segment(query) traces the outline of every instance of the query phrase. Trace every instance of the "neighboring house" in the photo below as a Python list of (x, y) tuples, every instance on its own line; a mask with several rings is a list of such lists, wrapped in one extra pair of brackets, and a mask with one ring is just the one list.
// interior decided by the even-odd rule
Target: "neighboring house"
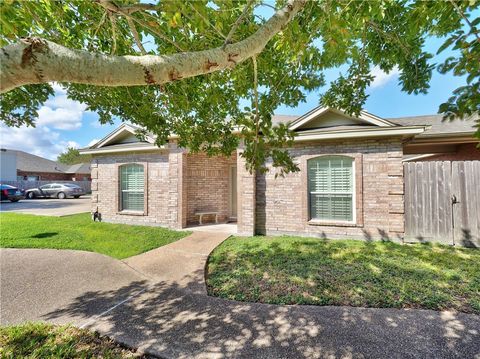
[(236, 221), (239, 233), (244, 235), (261, 234), (296, 234), (325, 237), (388, 238), (403, 238), (405, 233), (404, 180), (403, 162), (409, 155), (442, 154), (456, 155), (459, 159), (466, 154), (463, 146), (470, 148), (469, 157), (477, 158), (479, 151), (473, 147), (479, 142), (472, 137), (475, 130), (473, 121), (442, 122), (439, 116), (386, 119), (364, 112), (357, 118), (333, 109), (316, 108), (302, 116), (274, 116), (273, 123), (287, 123), (296, 134), (295, 143), (290, 152), (300, 168), (299, 172), (276, 178), (270, 161), (266, 165), (272, 170), (265, 174), (250, 174), (246, 169), (241, 147), (230, 157), (209, 157), (202, 153), (192, 153), (177, 146), (174, 136), (162, 149), (155, 146), (153, 135), (141, 141), (135, 137), (136, 127), (125, 123), (93, 146), (79, 152), (93, 156), (92, 169), (92, 207), (101, 213), (104, 221), (167, 226), (173, 228), (181, 228), (198, 223), (198, 213), (209, 212), (217, 214), (220, 221)]
[(79, 181), (90, 180), (90, 163), (84, 163), (73, 165), (66, 165), (18, 150), (0, 149), (0, 158), (2, 165), (1, 177), (0, 181), (14, 181), (18, 180), (35, 181)]

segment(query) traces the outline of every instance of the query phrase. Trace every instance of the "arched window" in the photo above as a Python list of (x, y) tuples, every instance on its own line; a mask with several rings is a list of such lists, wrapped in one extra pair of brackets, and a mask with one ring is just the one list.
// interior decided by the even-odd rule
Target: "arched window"
[(310, 219), (316, 220), (335, 221), (346, 221), (350, 222), (354, 221), (354, 159), (349, 157), (341, 156), (323, 156), (308, 160), (308, 180), (309, 202), (309, 213)]
[(128, 164), (120, 166), (120, 202), (121, 210), (130, 211), (144, 211), (144, 169), (143, 165), (137, 164)]

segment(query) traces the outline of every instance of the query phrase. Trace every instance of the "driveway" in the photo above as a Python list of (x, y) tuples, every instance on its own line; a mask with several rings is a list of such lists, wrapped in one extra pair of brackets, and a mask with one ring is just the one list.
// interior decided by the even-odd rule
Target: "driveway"
[(32, 199), (34, 200), (23, 199), (18, 202), (13, 203), (8, 201), (2, 201), (0, 204), (0, 212), (11, 212), (50, 216), (60, 216), (69, 215), (91, 211), (91, 201), (90, 196), (85, 196), (77, 199)]
[(4, 249), (0, 251), (2, 278), (1, 286), (2, 324), (29, 320), (45, 320), (57, 322), (71, 322), (76, 325), (97, 330), (141, 351), (167, 358), (419, 358), (478, 358), (480, 354), (480, 317), (461, 313), (420, 310), (405, 310), (341, 307), (283, 306), (235, 302), (207, 296), (204, 285), (204, 267), (208, 252), (228, 236), (198, 232), (171, 244), (121, 262), (98, 254), (70, 251)]

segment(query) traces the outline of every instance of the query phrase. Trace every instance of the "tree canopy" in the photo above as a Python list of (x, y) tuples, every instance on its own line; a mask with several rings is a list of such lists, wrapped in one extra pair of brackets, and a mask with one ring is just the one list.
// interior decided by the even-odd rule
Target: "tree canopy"
[[(371, 70), (374, 65), (387, 72), (398, 67), (400, 85), (403, 91), (416, 94), (427, 92), (433, 71), (466, 77), (465, 85), (455, 90), (438, 109), (448, 117), (464, 117), (480, 111), (480, 68), (479, 1), (427, 1), (393, 0), (371, 1), (329, 0), (281, 0), (265, 3), (260, 0), (163, 0), (147, 3), (134, 0), (56, 0), (22, 1), (6, 0), (1, 3), (1, 67), (0, 80), (2, 119), (8, 126), (34, 125), (38, 107), (54, 93), (50, 83), (56, 81), (66, 88), (68, 97), (88, 105), (89, 110), (98, 112), (101, 123), (111, 122), (114, 117), (136, 124), (157, 135), (157, 144), (164, 144), (172, 133), (178, 136), (179, 145), (195, 151), (203, 150), (210, 154), (229, 154), (236, 149), (241, 137), (250, 169), (261, 169), (267, 157), (271, 157), (275, 166), (288, 171), (297, 169), (285, 150), (293, 138), (285, 126), (272, 126), (271, 115), (280, 105), (295, 106), (306, 99), (306, 94), (325, 85), (324, 70), (340, 67), (345, 69), (319, 100), (322, 105), (343, 109), (352, 114), (358, 114), (367, 98), (366, 90), (373, 80)], [(443, 63), (434, 63), (434, 52), (426, 50), (425, 43), (430, 36), (444, 40), (437, 52), (448, 50), (451, 54)]]
[(77, 149), (73, 147), (67, 147), (65, 151), (61, 153), (57, 156), (57, 161), (64, 164), (70, 165), (82, 163), (86, 162), (90, 162), (91, 158), (91, 156), (85, 155), (81, 155), (78, 149)]

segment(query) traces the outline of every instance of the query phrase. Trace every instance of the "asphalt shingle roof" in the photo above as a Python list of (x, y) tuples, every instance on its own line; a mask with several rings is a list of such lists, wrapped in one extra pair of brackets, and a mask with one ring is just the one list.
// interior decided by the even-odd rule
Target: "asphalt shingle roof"
[(82, 173), (86, 174), (90, 173), (90, 163), (84, 163), (73, 165), (67, 165), (25, 152), (24, 151), (7, 149), (7, 151), (16, 153), (17, 169), (27, 172), (63, 173)]
[(460, 133), (473, 133), (477, 130), (479, 118), (479, 115), (473, 115), (464, 120), (456, 119), (452, 121), (443, 119), (443, 115), (439, 114), (434, 115), (418, 116), (409, 117), (387, 118), (388, 121), (403, 126), (428, 125), (432, 127), (417, 137), (437, 136)]

